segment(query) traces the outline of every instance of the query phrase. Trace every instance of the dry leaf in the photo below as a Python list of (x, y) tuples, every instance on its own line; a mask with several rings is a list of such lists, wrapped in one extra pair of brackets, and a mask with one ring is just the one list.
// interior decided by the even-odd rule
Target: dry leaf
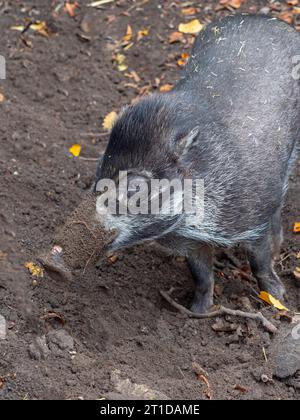
[(5, 97), (1, 92), (0, 94), (0, 103), (4, 102), (5, 101)]
[(204, 27), (204, 25), (199, 22), (198, 18), (187, 23), (181, 23), (178, 28), (179, 32), (186, 34), (196, 34), (200, 32)]
[(123, 37), (123, 42), (127, 42), (128, 43), (132, 38), (133, 34), (132, 27), (129, 25), (128, 24), (126, 33)]
[(243, 2), (243, 0), (221, 0), (220, 3), (222, 5), (229, 6), (235, 9), (236, 9), (240, 8)]
[(292, 12), (288, 11), (284, 12), (283, 12), (278, 15), (278, 18), (286, 22), (286, 23), (291, 24), (293, 23), (293, 16)]
[(188, 8), (183, 8), (181, 11), (181, 13), (185, 16), (194, 15), (198, 13), (199, 11), (200, 10), (194, 7), (186, 7)]
[(160, 92), (162, 92), (162, 93), (171, 91), (173, 89), (174, 85), (170, 84), (164, 84), (166, 85), (162, 85), (160, 88)]
[(80, 155), (81, 151), (81, 145), (77, 144), (75, 144), (70, 147), (69, 151), (74, 157), (78, 157)]
[(73, 3), (70, 3), (68, 0), (65, 4), (64, 9), (71, 17), (75, 17), (76, 13), (76, 9), (80, 7), (78, 3), (77, 2)]
[(294, 270), (294, 275), (298, 281), (299, 279), (300, 281), (300, 267), (296, 267), (295, 272)]
[(259, 296), (259, 298), (272, 306), (279, 310), (288, 311), (290, 310), (284, 306), (281, 302), (268, 293), (263, 291), (262, 291)]
[(169, 43), (171, 44), (184, 41), (184, 35), (180, 32), (174, 32), (170, 34), (169, 39)]
[(149, 29), (143, 29), (139, 31), (138, 32), (137, 41), (139, 41), (143, 38), (149, 35)]
[(296, 222), (294, 225), (294, 230), (293, 228), (294, 233), (300, 233), (300, 222)]
[(189, 54), (185, 53), (182, 53), (181, 55), (181, 59), (178, 60), (177, 63), (180, 67), (182, 67), (186, 65), (188, 61), (189, 57)]
[(102, 125), (104, 129), (109, 131), (113, 128), (114, 124), (115, 123), (118, 116), (116, 112), (114, 111), (112, 111), (104, 118), (103, 123)]
[(32, 262), (29, 262), (25, 263), (25, 268), (27, 268), (32, 276), (37, 277), (43, 277), (44, 273), (43, 269), (41, 268), (37, 265)]
[(126, 56), (124, 54), (118, 53), (115, 57), (115, 61), (117, 62), (118, 66), (118, 70), (122, 72), (126, 70), (127, 70), (128, 66), (125, 64)]
[[(48, 24), (44, 21), (36, 21), (30, 25), (28, 29), (30, 29), (36, 32), (45, 37), (49, 37), (50, 34), (47, 25)], [(18, 26), (12, 26), (11, 29), (14, 30), (22, 32), (25, 30), (25, 26), (20, 25)]]

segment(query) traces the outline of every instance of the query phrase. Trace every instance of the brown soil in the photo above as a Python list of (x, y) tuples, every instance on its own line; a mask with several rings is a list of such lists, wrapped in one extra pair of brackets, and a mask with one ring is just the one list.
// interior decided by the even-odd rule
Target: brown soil
[[(125, 51), (129, 71), (135, 70), (141, 78), (140, 87), (151, 84), (151, 91), (155, 90), (156, 78), (161, 78), (161, 85), (174, 82), (178, 76), (177, 57), (188, 50), (181, 44), (168, 44), (168, 37), (185, 18), (181, 15), (179, 2), (152, 0), (139, 7), (131, 7), (144, 2), (120, 1), (110, 3), (99, 10), (86, 7), (88, 1), (81, 0), (74, 19), (61, 9), (55, 17), (52, 13), (59, 1), (18, 1), (0, 2), (1, 40), (0, 52), (7, 60), (7, 79), (0, 82), (0, 91), (6, 98), (0, 105), (1, 118), (0, 157), (0, 314), (5, 317), (8, 327), (7, 339), (0, 341), (0, 399), (93, 399), (121, 392), (116, 380), (116, 369), (122, 379), (129, 378), (132, 383), (142, 384), (170, 398), (208, 399), (206, 385), (195, 375), (195, 362), (206, 371), (213, 399), (299, 399), (299, 390), (276, 380), (265, 384), (260, 379), (263, 372), (270, 376), (270, 366), (266, 361), (273, 339), (255, 322), (226, 318), (227, 332), (216, 332), (222, 322), (187, 319), (170, 307), (158, 292), (175, 286), (174, 296), (187, 307), (192, 297), (192, 279), (185, 262), (164, 254), (158, 248), (142, 246), (122, 252), (115, 263), (102, 258), (97, 264), (89, 266), (84, 276), (80, 265), (76, 276), (71, 282), (55, 281), (46, 275), (42, 278), (33, 278), (23, 266), (26, 261), (36, 261), (36, 256), (50, 245), (55, 231), (66, 219), (92, 184), (96, 167), (95, 160), (103, 150), (107, 138), (101, 126), (102, 119), (109, 111), (118, 110), (137, 96), (137, 90), (124, 83), (136, 83), (119, 72), (112, 60), (115, 44), (125, 34), (127, 25), (131, 25), (135, 33), (142, 28), (151, 27), (150, 34)], [(300, 250), (299, 239), (293, 232), (293, 223), (299, 219), (300, 197), (300, 167), (298, 163), (284, 211), (285, 241), (279, 270), (287, 287), (289, 299), (288, 306), (295, 311), (300, 312), (300, 288), (292, 274), (297, 263), (294, 253)], [(261, 310), (270, 320), (276, 312), (257, 300), (257, 286), (229, 268), (225, 268), (223, 273), (217, 273), (216, 303), (240, 309)], [(22, 42), (19, 32), (10, 29), (12, 25), (24, 24), (26, 18), (46, 20), (53, 33), (48, 39), (28, 29)], [(216, 8), (217, 2), (203, 1), (198, 16), (203, 22), (230, 11)], [(74, 347), (54, 344), (53, 333), (63, 328), (74, 340)], [(268, 1), (246, 1), (242, 11), (254, 11), (270, 5)], [(68, 150), (73, 143), (81, 143), (83, 160), (71, 157)], [(50, 351), (34, 351), (37, 337), (45, 336)], [(279, 328), (285, 328), (285, 322), (273, 320)]]

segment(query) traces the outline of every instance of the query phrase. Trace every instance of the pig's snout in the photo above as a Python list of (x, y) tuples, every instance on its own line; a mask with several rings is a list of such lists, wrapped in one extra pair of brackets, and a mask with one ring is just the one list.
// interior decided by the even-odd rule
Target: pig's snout
[(59, 246), (55, 245), (50, 251), (50, 252), (38, 257), (39, 262), (40, 262), (45, 270), (49, 275), (51, 277), (56, 280), (72, 280), (72, 273), (67, 267), (64, 260), (63, 255), (63, 249)]

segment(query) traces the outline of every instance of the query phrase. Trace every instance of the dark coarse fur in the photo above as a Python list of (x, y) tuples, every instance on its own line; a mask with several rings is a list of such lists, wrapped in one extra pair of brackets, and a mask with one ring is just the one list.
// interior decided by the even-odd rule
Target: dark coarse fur
[[(200, 266), (195, 270), (195, 258), (190, 257), (198, 246), (206, 256), (211, 244), (230, 245), (243, 241), (248, 243), (252, 268), (257, 277), (268, 276), (269, 280), (260, 280), (260, 285), (282, 297), (282, 288), (271, 266), (269, 255), (270, 248), (278, 248), (281, 237), (280, 213), (292, 166), (296, 158), (300, 132), (299, 80), (292, 76), (295, 64), (292, 58), (300, 54), (300, 38), (297, 32), (285, 23), (269, 17), (237, 15), (225, 18), (209, 26), (197, 37), (190, 59), (180, 80), (174, 89), (169, 93), (151, 96), (128, 108), (123, 112), (113, 129), (102, 165), (98, 172), (98, 178), (117, 178), (118, 170), (129, 170), (155, 178), (172, 179), (176, 177), (205, 179), (205, 216), (201, 223), (189, 215), (176, 221), (172, 229), (165, 230), (157, 220), (151, 229), (153, 218), (144, 216), (122, 219), (123, 226), (127, 226), (127, 234), (121, 235), (115, 246), (127, 246), (144, 239), (158, 239), (164, 244), (187, 254), (191, 261), (192, 271), (206, 270), (210, 262), (200, 262)], [(186, 144), (182, 140), (196, 128), (198, 135)], [(258, 253), (263, 253), (270, 266), (266, 268), (258, 259)], [(196, 305), (195, 309), (206, 310), (203, 306)]]

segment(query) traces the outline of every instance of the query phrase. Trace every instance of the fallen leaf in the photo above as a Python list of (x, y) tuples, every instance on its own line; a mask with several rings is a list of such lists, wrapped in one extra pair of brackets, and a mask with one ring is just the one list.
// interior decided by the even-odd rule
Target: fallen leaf
[(293, 16), (292, 12), (288, 11), (284, 12), (283, 12), (278, 15), (278, 17), (279, 19), (284, 21), (289, 24), (292, 24), (293, 22)]
[(22, 25), (14, 26), (11, 27), (12, 30), (20, 31), (21, 32), (25, 31), (27, 28), (32, 30), (36, 32), (45, 37), (49, 37), (50, 34), (49, 31), (47, 24), (45, 21), (37, 21), (33, 23), (32, 23), (26, 27)]
[(287, 0), (287, 5), (292, 6), (297, 6), (298, 4), (298, 0), (289, 0), (288, 2)]
[(296, 267), (295, 272), (294, 270), (294, 275), (298, 281), (299, 279), (300, 281), (300, 267)]
[(77, 2), (73, 3), (71, 3), (68, 1), (66, 1), (65, 4), (64, 9), (71, 17), (75, 17), (76, 13), (76, 9), (80, 7), (78, 3)]
[(125, 76), (134, 80), (136, 82), (134, 83), (139, 83), (141, 80), (139, 76), (136, 71), (132, 70), (134, 71), (129, 72), (131, 73), (126, 73)]
[(299, 259), (300, 259), (300, 253), (299, 251), (296, 255), (296, 258)]
[(149, 35), (149, 29), (143, 29), (139, 31), (138, 30), (137, 40), (138, 42), (143, 38)]
[(292, 11), (293, 14), (300, 14), (300, 7), (294, 7)]
[(114, 254), (107, 257), (107, 259), (109, 264), (114, 264), (118, 259), (118, 255)]
[(244, 386), (237, 384), (234, 386), (234, 390), (236, 390), (242, 393), (245, 393), (249, 392), (248, 388), (247, 388)]
[(32, 276), (37, 277), (43, 277), (44, 273), (44, 270), (37, 265), (32, 262), (28, 262), (26, 263), (25, 264), (25, 268), (27, 268)]
[(222, 5), (229, 6), (235, 9), (236, 9), (240, 8), (243, 2), (243, 0), (221, 0), (220, 3)]
[(44, 21), (37, 21), (37, 22), (30, 25), (30, 29), (31, 29), (37, 32), (41, 35), (45, 37), (48, 37), (49, 35), (49, 31), (47, 25), (48, 24)]
[(159, 92), (163, 92), (162, 93), (171, 91), (173, 89), (174, 85), (170, 84), (164, 84), (166, 85), (162, 85), (159, 90), (161, 91)]
[(118, 115), (117, 114), (115, 111), (112, 111), (104, 118), (103, 123), (102, 125), (104, 129), (110, 131), (112, 128), (116, 120)]
[(201, 381), (206, 385), (206, 389), (204, 393), (209, 400), (212, 400), (212, 396), (211, 387), (209, 381), (206, 377), (205, 375), (199, 375), (198, 374), (197, 379)]
[(182, 53), (181, 55), (181, 59), (178, 60), (177, 63), (180, 67), (182, 67), (186, 65), (188, 61), (189, 57), (189, 54), (185, 53)]
[(204, 25), (200, 23), (201, 22), (197, 19), (195, 19), (187, 23), (181, 23), (178, 28), (179, 32), (186, 34), (196, 34), (200, 32), (204, 27)]
[(133, 34), (132, 27), (129, 25), (127, 25), (127, 29), (126, 33), (123, 37), (123, 42), (124, 42), (128, 43), (132, 38)]
[(188, 8), (183, 8), (181, 11), (181, 13), (185, 16), (194, 15), (198, 13), (199, 11), (200, 10), (194, 7), (186, 7)]
[(4, 102), (5, 101), (5, 97), (1, 92), (0, 94), (0, 103)]
[(284, 306), (280, 301), (275, 298), (270, 294), (264, 291), (262, 291), (259, 296), (260, 299), (274, 307), (279, 310), (288, 311), (290, 310)]
[(184, 35), (180, 32), (176, 32), (178, 31), (171, 33), (169, 37), (169, 43), (171, 44), (179, 42), (182, 42), (184, 39)]
[(74, 157), (78, 157), (80, 155), (81, 151), (81, 145), (77, 144), (75, 144), (70, 147), (69, 151)]
[(294, 225), (294, 230), (293, 228), (294, 233), (300, 233), (300, 222), (296, 222)]
[(127, 70), (128, 66), (125, 64), (126, 56), (124, 54), (118, 53), (115, 57), (115, 61), (117, 62), (118, 66), (118, 70), (122, 72), (126, 70)]

